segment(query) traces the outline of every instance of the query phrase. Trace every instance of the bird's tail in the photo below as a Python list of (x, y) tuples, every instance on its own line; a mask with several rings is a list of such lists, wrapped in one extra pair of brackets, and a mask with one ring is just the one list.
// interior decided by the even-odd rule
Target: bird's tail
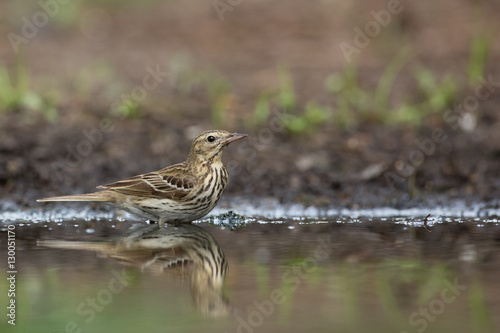
[(106, 191), (99, 192), (84, 194), (72, 195), (64, 196), (60, 196), (38, 199), (37, 202), (44, 202), (67, 201), (89, 201), (104, 202), (108, 202), (112, 201), (113, 197)]
[(65, 249), (82, 250), (91, 250), (99, 252), (104, 252), (112, 248), (113, 244), (106, 242), (97, 242), (75, 241), (53, 240), (38, 240), (36, 245), (45, 247)]

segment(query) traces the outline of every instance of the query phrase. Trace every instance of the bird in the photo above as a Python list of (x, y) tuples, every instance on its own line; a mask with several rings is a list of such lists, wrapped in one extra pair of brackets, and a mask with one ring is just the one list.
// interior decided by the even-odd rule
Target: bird
[(222, 154), (224, 150), (230, 143), (248, 136), (247, 134), (233, 133), (223, 130), (209, 130), (198, 135), (193, 141), (186, 161), (172, 165), (157, 171), (142, 174), (106, 185), (96, 187), (103, 190), (91, 193), (43, 198), (36, 201), (41, 202), (74, 201), (102, 202), (110, 204), (136, 215), (158, 222), (159, 227), (164, 227), (165, 223), (179, 224), (192, 222), (205, 216), (216, 206), (224, 190), (228, 180), (228, 172), (222, 161)]

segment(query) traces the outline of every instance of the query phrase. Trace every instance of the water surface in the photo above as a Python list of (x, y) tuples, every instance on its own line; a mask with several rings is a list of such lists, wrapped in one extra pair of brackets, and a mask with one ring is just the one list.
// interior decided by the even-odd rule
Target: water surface
[[(16, 327), (10, 326), (5, 319), (0, 323), (1, 331), (32, 332), (194, 332), (453, 332), (496, 332), (500, 326), (500, 225), (494, 210), (466, 217), (438, 215), (384, 216), (362, 214), (342, 215), (305, 213), (301, 216), (283, 208), (281, 217), (275, 212), (266, 218), (248, 215), (244, 218), (231, 213), (193, 225), (160, 229), (153, 225), (123, 217), (118, 218), (108, 211), (73, 210), (56, 207), (54, 211), (31, 210), (21, 212), (4, 208), (1, 239), (2, 248), (7, 249), (8, 229), (15, 231)], [(1, 279), (2, 300), (5, 309), (9, 280)], [(1, 269), (8, 272), (7, 262), (3, 260)]]

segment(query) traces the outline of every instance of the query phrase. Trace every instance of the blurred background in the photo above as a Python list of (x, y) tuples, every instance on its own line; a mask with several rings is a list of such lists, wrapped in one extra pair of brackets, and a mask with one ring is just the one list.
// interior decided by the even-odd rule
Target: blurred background
[(498, 23), (500, 4), (496, 1), (368, 1), (182, 1), (47, 0), (43, 1), (1, 1), (0, 9), (0, 99), (0, 182), (3, 196), (27, 205), (43, 191), (43, 196), (92, 190), (96, 185), (167, 166), (185, 159), (192, 138), (202, 130), (218, 128), (250, 134), (246, 144), (230, 148), (224, 156), (232, 177), (227, 191), (234, 195), (278, 198), (283, 202), (350, 207), (388, 205), (403, 206), (421, 199), (432, 201), (454, 198), (477, 198), (487, 201), (499, 195), (500, 127), (497, 106), (500, 100), (499, 42)]
[[(500, 325), (500, 240), (498, 200), (500, 196), (500, 2), (496, 0), (381, 1), (215, 0), (52, 0), (28, 1), (0, 0), (0, 247), (4, 250), (15, 233), (17, 324), (14, 328), (2, 319), (0, 331), (25, 332), (171, 332), (332, 332), (497, 332)], [(38, 204), (36, 198), (93, 191), (95, 187), (185, 160), (193, 138), (203, 130), (218, 128), (250, 135), (227, 148), (223, 158), (231, 179), (218, 207), (205, 220), (181, 227), (159, 229), (108, 207), (72, 204)], [(2, 295), (11, 282), (0, 278)], [(7, 272), (7, 260), (1, 261), (1, 270)]]

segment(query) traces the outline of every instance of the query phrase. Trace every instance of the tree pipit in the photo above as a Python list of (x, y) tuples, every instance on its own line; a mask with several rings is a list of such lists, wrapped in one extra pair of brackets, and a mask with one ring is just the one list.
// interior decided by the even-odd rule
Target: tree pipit
[(193, 140), (187, 160), (154, 172), (139, 175), (110, 184), (102, 186), (98, 186), (102, 191), (86, 194), (52, 197), (37, 200), (38, 202), (61, 201), (92, 201), (109, 203), (137, 215), (153, 220), (157, 220), (161, 228), (166, 223), (188, 223), (203, 217), (215, 207), (223, 192), (228, 180), (228, 173), (221, 159), (224, 150), (228, 144), (247, 136), (246, 134), (232, 133), (221, 130), (212, 130), (201, 133)]

